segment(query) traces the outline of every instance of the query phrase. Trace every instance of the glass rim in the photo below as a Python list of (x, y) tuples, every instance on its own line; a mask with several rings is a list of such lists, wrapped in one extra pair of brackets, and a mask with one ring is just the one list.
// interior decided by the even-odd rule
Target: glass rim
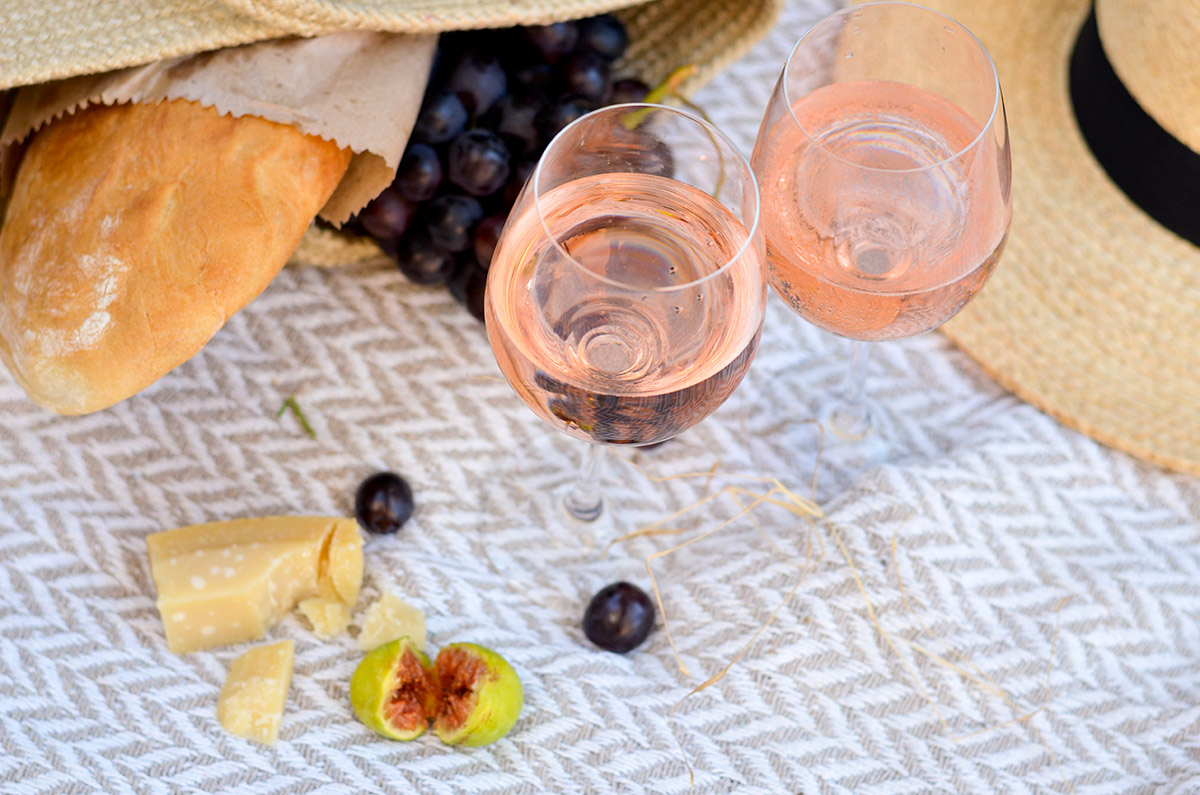
[[(988, 50), (973, 32), (955, 19), (939, 11), (913, 3), (896, 0), (876, 0), (845, 7), (818, 20), (797, 40), (784, 64), (781, 80), (784, 101), (793, 124), (803, 133), (810, 143), (831, 158), (863, 171), (900, 174), (920, 172), (940, 167), (960, 158), (977, 147), (995, 124), (1002, 102), (1002, 93), (995, 64)], [(956, 152), (933, 163), (911, 168), (893, 169), (868, 166), (850, 161), (831, 151), (822, 143), (816, 140), (795, 115), (793, 99), (789, 96), (788, 79), (796, 54), (818, 28), (835, 19), (866, 8), (885, 6), (913, 9), (941, 18), (969, 36), (982, 54), (991, 72), (993, 103), (989, 116), (976, 136)]]
[[(695, 287), (722, 274), (745, 256), (758, 234), (761, 214), (761, 195), (756, 176), (746, 155), (719, 128), (693, 113), (661, 104), (637, 102), (605, 106), (591, 111), (570, 123), (557, 133), (546, 146), (530, 179), (532, 183), (532, 201), (544, 234), (550, 240), (553, 247), (564, 259), (602, 283), (623, 289), (662, 294), (667, 294)], [(710, 273), (683, 283), (667, 286), (632, 285), (595, 272), (587, 267), (566, 250), (549, 228), (541, 204), (540, 178), (549, 153), (570, 130), (601, 115), (620, 111), (631, 112), (648, 108), (654, 112), (665, 111), (693, 122), (705, 131), (715, 143), (722, 142), (734, 155), (749, 178), (754, 197), (753, 222), (748, 226), (742, 223), (747, 233), (745, 240), (729, 258)], [(714, 197), (716, 201), (729, 209), (726, 203)], [(691, 183), (668, 178), (686, 185)]]

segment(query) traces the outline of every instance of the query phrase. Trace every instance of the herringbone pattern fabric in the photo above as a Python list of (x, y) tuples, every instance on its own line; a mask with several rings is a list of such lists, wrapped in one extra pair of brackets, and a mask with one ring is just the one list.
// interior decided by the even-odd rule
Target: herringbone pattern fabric
[[(33, 408), (6, 374), (0, 378), (0, 789), (12, 793), (686, 793), (691, 765), (702, 793), (1191, 793), (1200, 791), (1200, 485), (1100, 447), (1008, 395), (937, 335), (878, 347), (870, 373), (893, 443), (893, 462), (852, 482), (827, 466), (819, 489), (830, 519), (813, 532), (818, 557), (793, 597), (728, 676), (671, 711), (693, 688), (726, 666), (796, 583), (809, 529), (776, 509), (758, 512), (766, 538), (745, 521), (653, 564), (687, 677), (680, 673), (661, 625), (645, 646), (625, 657), (595, 651), (578, 624), (589, 594), (619, 577), (649, 585), (642, 559), (682, 538), (638, 538), (601, 554), (567, 526), (544, 491), (572, 467), (578, 446), (544, 428), (499, 379), (481, 328), (442, 291), (408, 286), (394, 270), (378, 265), (335, 271), (290, 269), (193, 359), (143, 394), (98, 416), (58, 419)], [(511, 737), (476, 751), (448, 749), (431, 736), (406, 744), (377, 739), (353, 719), (346, 695), (360, 653), (350, 637), (319, 643), (294, 616), (271, 633), (296, 639), (296, 671), (278, 745), (268, 750), (231, 737), (216, 724), (215, 703), (227, 665), (242, 646), (180, 657), (166, 651), (145, 554), (146, 533), (187, 523), (275, 513), (348, 513), (358, 480), (381, 467), (403, 471), (415, 488), (419, 513), (398, 537), (368, 540), (365, 600), (391, 586), (427, 611), (432, 647), (466, 639), (493, 647), (511, 659), (526, 685), (527, 707)], [(812, 462), (811, 429), (793, 422), (814, 413), (819, 392), (838, 378), (841, 348), (772, 301), (761, 351), (743, 388), (712, 419), (637, 461), (655, 476), (709, 470), (778, 476), (800, 492)], [(778, 31), (697, 98), (748, 149), (777, 69), (796, 34), (829, 5), (795, 2)], [(693, 502), (729, 480), (686, 479), (655, 483), (613, 459), (605, 483), (618, 509), (604, 532), (629, 531)], [(676, 523), (694, 533), (733, 513), (732, 502), (719, 500)], [(318, 436), (273, 414), (295, 394)]]

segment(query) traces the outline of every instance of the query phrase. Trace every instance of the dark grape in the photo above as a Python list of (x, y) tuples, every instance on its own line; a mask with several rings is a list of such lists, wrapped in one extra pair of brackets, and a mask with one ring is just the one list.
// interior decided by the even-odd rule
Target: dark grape
[(388, 187), (357, 214), (358, 221), (364, 231), (373, 238), (382, 241), (398, 238), (406, 233), (417, 206), (406, 199), (393, 187)]
[(583, 20), (579, 24), (579, 37), (578, 48), (592, 51), (610, 61), (614, 60), (623, 54), (629, 42), (625, 26), (614, 16), (606, 14)]
[(413, 492), (405, 479), (393, 472), (380, 472), (366, 478), (357, 489), (355, 501), (355, 513), (358, 521), (365, 530), (377, 534), (391, 534), (397, 532), (413, 514), (414, 508)]
[(513, 169), (508, 182), (505, 187), (503, 199), (507, 207), (511, 207), (516, 201), (522, 189), (537, 167), (537, 160), (523, 160)]
[(493, 132), (482, 129), (474, 129), (466, 132), (457, 137), (451, 145), (448, 154), (449, 180), (474, 196), (487, 196), (502, 187), (509, 176), (510, 166), (510, 155), (502, 139)]
[(627, 582), (619, 582), (609, 585), (597, 592), (586, 609), (583, 620), (583, 628), (586, 636), (596, 645), (605, 650), (621, 653), (625, 653), (635, 648), (643, 642), (652, 630), (655, 619), (655, 611), (651, 600), (643, 590)]
[(455, 275), (448, 281), (447, 285), (453, 297), (467, 308), (470, 313), (479, 321), (484, 321), (484, 300), (487, 277), (487, 272), (473, 261), (467, 261)]
[(674, 156), (671, 152), (670, 144), (656, 139), (650, 146), (649, 156), (650, 160), (644, 169), (649, 174), (657, 174), (668, 179), (674, 177)]
[(675, 173), (675, 160), (670, 146), (664, 141), (657, 139), (652, 139), (648, 147), (648, 158), (644, 163), (646, 172), (669, 178), (673, 177)]
[(533, 152), (538, 146), (540, 141), (535, 122), (537, 115), (545, 105), (544, 101), (531, 94), (505, 96), (496, 103), (489, 115), (489, 127), (503, 138), (511, 153), (518, 156)]
[(525, 35), (527, 39), (538, 51), (546, 62), (552, 64), (571, 52), (575, 47), (579, 39), (579, 28), (575, 22), (558, 22), (542, 26), (534, 26), (525, 28)]
[(548, 106), (539, 113), (536, 121), (543, 143), (546, 144), (565, 127), (587, 113), (592, 109), (591, 103), (582, 97), (569, 95)]
[(491, 54), (478, 51), (469, 51), (464, 53), (447, 78), (446, 88), (458, 95), (468, 113), (475, 117), (485, 114), (496, 101), (507, 92), (507, 76), (498, 59)]
[(451, 140), (462, 132), (468, 122), (468, 114), (462, 102), (455, 93), (442, 89), (427, 97), (415, 123), (411, 136), (414, 141), (436, 144)]
[(564, 383), (557, 380), (540, 370), (534, 373), (534, 381), (536, 386), (549, 392), (554, 393), (561, 394), (565, 392), (567, 387)]
[(436, 150), (425, 144), (415, 143), (409, 145), (399, 165), (393, 184), (403, 197), (417, 203), (434, 197), (443, 179), (442, 165)]
[[(625, 52), (630, 39), (624, 26), (613, 14), (588, 19), (523, 28), (445, 33), (440, 38), (426, 95), (392, 185), (344, 226), (344, 230), (371, 235), (396, 262), (399, 269), (415, 284), (445, 284), (454, 296), (482, 321), (486, 275), (508, 212), (535, 171), (539, 154), (563, 128), (602, 104), (644, 100), (649, 88), (637, 79), (612, 80), (611, 63)], [(670, 174), (674, 167), (670, 149), (662, 142), (622, 128), (619, 133), (631, 149), (648, 149), (660, 162), (654, 173)]]
[(443, 195), (432, 200), (422, 206), (422, 216), (426, 224), (426, 230), (433, 244), (439, 248), (449, 252), (460, 252), (472, 247), (475, 229), (483, 217), (483, 211), (478, 201), (472, 197), (457, 195)]
[(454, 270), (456, 262), (453, 255), (435, 245), (427, 234), (410, 232), (397, 241), (394, 254), (398, 267), (412, 283), (424, 285), (443, 284)]
[(488, 270), (497, 243), (507, 217), (505, 213), (495, 213), (483, 219), (476, 228), (473, 243), (475, 261), (484, 270)]
[(629, 130), (619, 123), (614, 123), (609, 129), (607, 134), (612, 137), (606, 143), (606, 160), (615, 167), (628, 157), (631, 165), (636, 162), (641, 172), (672, 178), (675, 171), (675, 160), (670, 145), (645, 127)]
[(457, 266), (446, 282), (446, 286), (452, 297), (459, 303), (465, 303), (465, 285), (471, 269), (478, 267), (471, 254), (462, 254), (458, 259)]
[(544, 93), (552, 84), (554, 77), (554, 71), (550, 65), (543, 63), (536, 63), (513, 70), (512, 85), (515, 89), (531, 93)]
[(464, 304), (472, 316), (481, 322), (485, 322), (485, 304), (487, 277), (486, 272), (473, 268), (467, 281)]
[(563, 83), (567, 91), (583, 97), (597, 104), (604, 104), (612, 91), (610, 67), (605, 59), (593, 52), (583, 51), (572, 54), (562, 67), (562, 75)]
[(612, 93), (609, 100), (613, 104), (635, 103), (644, 101), (650, 89), (643, 81), (630, 78), (616, 81), (613, 85)]

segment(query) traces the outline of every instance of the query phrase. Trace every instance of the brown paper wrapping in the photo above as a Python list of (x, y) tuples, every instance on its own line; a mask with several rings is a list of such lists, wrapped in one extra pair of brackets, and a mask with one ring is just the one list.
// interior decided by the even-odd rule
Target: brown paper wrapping
[(345, 176), (319, 215), (335, 224), (341, 224), (392, 182), (424, 95), (437, 36), (350, 31), (309, 39), (281, 39), (168, 60), (98, 75), (88, 75), (19, 89), (0, 137), (0, 162), (31, 133), (52, 120), (94, 103), (155, 102), (167, 99), (191, 100), (237, 117), (251, 115), (294, 126), (304, 132), (337, 142), (355, 153)]

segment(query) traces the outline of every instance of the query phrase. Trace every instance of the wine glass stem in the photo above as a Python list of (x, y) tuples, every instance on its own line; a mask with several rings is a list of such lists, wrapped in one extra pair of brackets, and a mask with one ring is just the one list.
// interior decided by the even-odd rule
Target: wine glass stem
[(871, 344), (860, 340), (851, 340), (851, 347), (849, 363), (842, 384), (835, 394), (835, 406), (829, 414), (829, 430), (838, 437), (849, 440), (856, 440), (864, 438), (873, 432), (873, 420), (865, 395), (865, 387)]
[(583, 451), (577, 479), (572, 491), (566, 495), (564, 504), (568, 513), (577, 520), (588, 522), (596, 520), (603, 513), (603, 498), (600, 488), (600, 477), (603, 466), (603, 457), (604, 451), (601, 445), (587, 443)]

